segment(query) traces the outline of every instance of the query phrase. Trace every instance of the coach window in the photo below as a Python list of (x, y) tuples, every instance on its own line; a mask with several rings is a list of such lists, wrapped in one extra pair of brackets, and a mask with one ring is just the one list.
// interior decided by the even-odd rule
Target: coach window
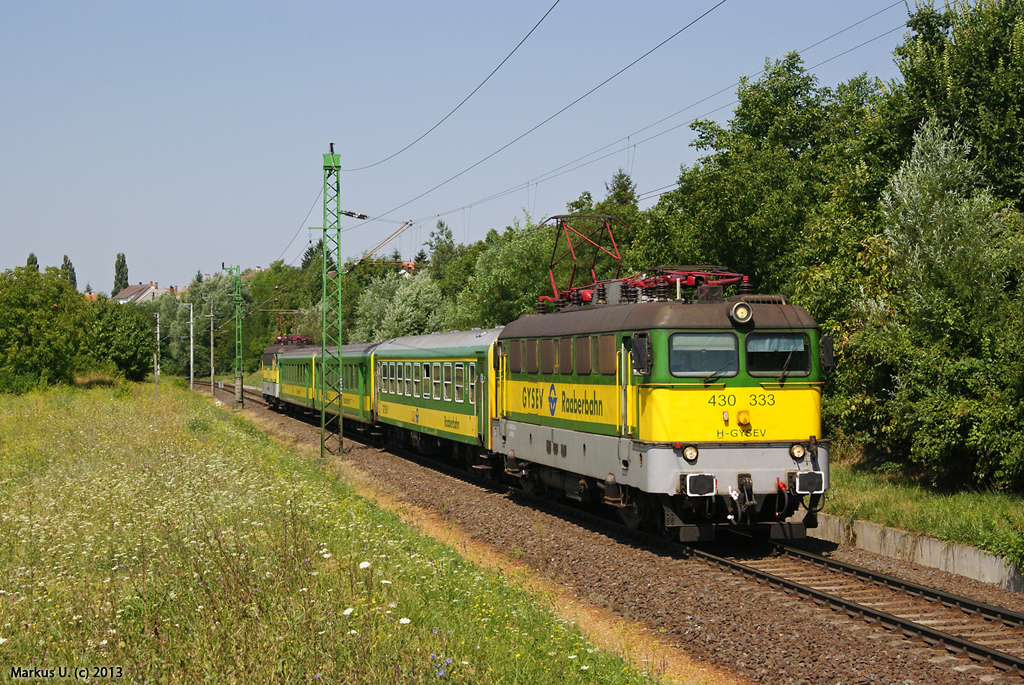
[(470, 404), (475, 404), (476, 374), (476, 363), (470, 363), (468, 372), (469, 400)]
[(554, 341), (551, 339), (540, 339), (540, 372), (543, 374), (549, 374), (553, 373), (555, 366), (555, 352)]
[(451, 401), (452, 397), (452, 363), (444, 363), (443, 368), (443, 397), (444, 401)]
[(397, 363), (397, 394), (402, 395), (404, 394), (404, 371), (402, 363)]
[(525, 341), (526, 343), (526, 373), (535, 374), (538, 372), (538, 340), (534, 339)]
[(376, 362), (375, 376), (375, 380), (374, 380), (377, 391), (379, 394), (381, 387), (381, 362)]
[(454, 369), (454, 393), (455, 401), (459, 403), (464, 402), (464, 363), (456, 363)]
[(395, 394), (396, 390), (395, 377), (395, 365), (393, 361), (388, 364), (389, 368), (389, 393)]
[(419, 363), (413, 363), (413, 397), (419, 397), (420, 395), (421, 371)]
[(431, 390), (430, 363), (422, 363), (422, 398), (429, 399), (431, 395)]
[(521, 341), (511, 341), (509, 344), (509, 370), (513, 373), (521, 373), (523, 364), (522, 363), (523, 360)]
[(405, 363), (405, 393), (407, 396), (412, 394), (412, 367), (411, 363)]
[(559, 350), (558, 357), (560, 373), (564, 375), (571, 375), (573, 372), (573, 339), (570, 337), (566, 337), (559, 340)]
[(600, 336), (590, 336), (591, 350), (591, 374), (597, 374), (601, 373), (600, 366)]
[(599, 349), (600, 349), (599, 364), (600, 373), (604, 375), (615, 375), (617, 363), (616, 360), (616, 342), (614, 333), (600, 336)]
[(434, 363), (432, 371), (433, 387), (433, 399), (441, 400), (441, 363)]

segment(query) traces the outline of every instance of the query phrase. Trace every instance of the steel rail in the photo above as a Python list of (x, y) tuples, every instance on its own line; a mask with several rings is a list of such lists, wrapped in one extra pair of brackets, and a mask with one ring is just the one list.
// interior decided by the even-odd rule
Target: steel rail
[[(816, 603), (829, 606), (834, 610), (845, 611), (848, 615), (864, 619), (892, 630), (900, 630), (905, 635), (918, 638), (931, 645), (942, 647), (951, 652), (966, 655), (979, 662), (990, 664), (1004, 671), (1016, 670), (1018, 674), (1024, 675), (1024, 660), (1007, 653), (992, 649), (966, 639), (839, 597), (744, 564), (699, 550), (694, 550), (695, 555), (713, 565), (739, 573), (747, 577), (805, 598), (813, 599)], [(960, 597), (965, 602), (972, 601)]]
[(1024, 614), (1019, 613), (980, 602), (867, 569), (778, 543), (773, 541), (774, 546), (782, 551), (788, 556), (803, 560), (836, 571), (894, 589), (902, 591), (909, 595), (940, 603), (947, 607), (986, 618), (1000, 621), (1009, 627), (1024, 628)]

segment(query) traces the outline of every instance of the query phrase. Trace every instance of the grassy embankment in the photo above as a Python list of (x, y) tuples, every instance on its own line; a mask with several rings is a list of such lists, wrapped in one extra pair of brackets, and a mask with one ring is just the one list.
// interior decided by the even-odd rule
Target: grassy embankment
[(1007, 557), (1024, 567), (1024, 500), (1018, 495), (1004, 493), (967, 491), (956, 493), (937, 493), (900, 479), (858, 469), (849, 464), (833, 462), (831, 466), (831, 483), (824, 512), (850, 521), (861, 520), (925, 534), (947, 542), (961, 543)]
[(158, 404), (144, 385), (86, 390), (56, 389), (18, 397), (0, 396), (0, 665), (4, 667), (118, 666), (130, 682), (354, 682), (593, 683), (648, 682), (648, 678), (589, 644), (573, 627), (557, 619), (541, 599), (465, 562), (449, 548), (415, 534), (394, 515), (368, 504), (310, 460), (298, 457), (241, 420), (166, 382)]

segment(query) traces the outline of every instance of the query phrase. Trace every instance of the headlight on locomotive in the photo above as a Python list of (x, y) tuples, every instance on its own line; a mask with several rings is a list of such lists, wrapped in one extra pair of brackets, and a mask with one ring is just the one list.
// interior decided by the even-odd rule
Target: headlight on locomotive
[(734, 323), (742, 325), (750, 322), (752, 318), (752, 307), (746, 302), (741, 301), (735, 303), (729, 312), (729, 316), (733, 321)]
[(791, 446), (789, 451), (790, 455), (794, 460), (799, 461), (803, 460), (806, 455), (806, 448), (801, 443), (796, 443)]
[(684, 448), (682, 453), (684, 458), (685, 459), (692, 462), (698, 458), (699, 452), (697, 446), (689, 445)]

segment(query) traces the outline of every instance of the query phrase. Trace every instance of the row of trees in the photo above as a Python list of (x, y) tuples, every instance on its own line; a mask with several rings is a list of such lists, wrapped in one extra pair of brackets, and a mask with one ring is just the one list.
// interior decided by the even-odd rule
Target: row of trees
[(97, 370), (109, 372), (134, 380), (142, 379), (152, 364), (152, 354), (155, 344), (149, 323), (144, 314), (133, 307), (124, 307), (100, 297), (92, 301), (75, 289), (64, 270), (51, 266), (40, 272), (37, 265), (30, 264), (0, 273), (0, 391), (20, 392), (46, 383), (70, 383), (80, 374)]

